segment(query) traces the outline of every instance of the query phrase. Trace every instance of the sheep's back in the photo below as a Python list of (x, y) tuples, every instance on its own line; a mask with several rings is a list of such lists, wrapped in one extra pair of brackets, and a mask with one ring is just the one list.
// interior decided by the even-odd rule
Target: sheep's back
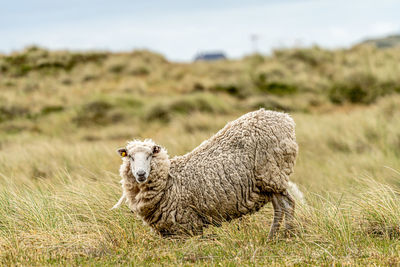
[(172, 159), (170, 173), (176, 180), (182, 189), (182, 203), (190, 204), (197, 212), (213, 219), (220, 217), (224, 219), (236, 218), (242, 215), (259, 209), (263, 204), (269, 200), (267, 192), (274, 191), (269, 186), (279, 188), (286, 185), (277, 185), (273, 178), (269, 177), (265, 178), (266, 166), (279, 169), (285, 159), (285, 155), (276, 156), (276, 153), (282, 153), (280, 148), (282, 144), (295, 143), (294, 134), (294, 123), (288, 115), (271, 111), (259, 110), (244, 115), (236, 120), (229, 123), (221, 130), (190, 153)]

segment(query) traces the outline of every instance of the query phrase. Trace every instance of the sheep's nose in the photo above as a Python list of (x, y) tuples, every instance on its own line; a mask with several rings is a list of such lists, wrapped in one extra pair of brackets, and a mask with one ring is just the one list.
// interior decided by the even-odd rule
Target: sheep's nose
[(146, 172), (144, 170), (140, 170), (136, 173), (138, 177), (143, 178), (145, 176)]

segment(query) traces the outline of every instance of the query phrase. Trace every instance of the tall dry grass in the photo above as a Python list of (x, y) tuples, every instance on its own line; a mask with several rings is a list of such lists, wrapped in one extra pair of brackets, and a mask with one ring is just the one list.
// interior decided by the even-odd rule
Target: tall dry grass
[[(396, 265), (400, 260), (400, 202), (399, 198), (400, 174), (400, 98), (397, 92), (398, 50), (377, 50), (370, 47), (357, 47), (349, 50), (328, 51), (317, 48), (276, 51), (272, 57), (251, 56), (242, 60), (211, 63), (178, 64), (168, 62), (160, 56), (145, 51), (123, 54), (93, 53), (83, 56), (71, 55), (67, 52), (51, 52), (35, 48), (12, 55), (1, 56), (0, 105), (0, 261), (2, 265), (128, 265), (174, 265), (359, 264)], [(120, 159), (114, 150), (133, 138), (152, 138), (167, 148), (171, 156), (187, 153), (234, 118), (259, 107), (289, 111), (295, 120), (300, 152), (292, 179), (305, 193), (306, 203), (297, 205), (295, 236), (287, 238), (282, 235), (272, 243), (266, 239), (273, 213), (269, 204), (256, 214), (216, 227), (208, 228), (205, 235), (182, 240), (163, 239), (153, 232), (124, 207), (116, 211), (109, 210), (120, 197), (118, 170)], [(352, 99), (353, 93), (362, 95), (361, 101)]]

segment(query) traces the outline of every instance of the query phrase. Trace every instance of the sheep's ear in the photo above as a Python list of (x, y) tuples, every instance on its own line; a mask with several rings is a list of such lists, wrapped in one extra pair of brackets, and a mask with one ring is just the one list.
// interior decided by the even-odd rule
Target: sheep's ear
[(120, 148), (116, 151), (120, 154), (121, 157), (126, 157), (127, 156), (127, 152), (126, 148)]
[(161, 151), (161, 147), (157, 145), (153, 146), (153, 148), (152, 153), (155, 154), (159, 153)]

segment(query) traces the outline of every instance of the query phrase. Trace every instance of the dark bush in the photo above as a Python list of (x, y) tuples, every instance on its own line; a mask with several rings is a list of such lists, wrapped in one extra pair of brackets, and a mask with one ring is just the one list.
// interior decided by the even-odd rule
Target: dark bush
[(298, 90), (296, 86), (294, 85), (283, 82), (277, 81), (269, 81), (268, 77), (266, 73), (260, 73), (254, 81), (254, 84), (257, 89), (262, 92), (277, 95), (286, 95), (293, 94), (297, 93)]
[(152, 106), (151, 107), (146, 114), (145, 117), (146, 120), (159, 120), (164, 122), (168, 122), (171, 120), (172, 116), (171, 112), (168, 106), (160, 104), (156, 104)]
[(0, 62), (0, 73), (6, 73), (7, 72), (9, 67), (4, 63)]
[(129, 75), (130, 74), (134, 76), (144, 76), (150, 74), (150, 70), (144, 66), (138, 66), (140, 67), (133, 68), (133, 69), (129, 71)]
[(191, 91), (196, 92), (201, 92), (205, 91), (205, 87), (202, 83), (198, 82), (196, 82), (193, 86), (193, 90)]
[(68, 78), (65, 78), (61, 80), (61, 83), (65, 85), (71, 85), (72, 83), (72, 79)]
[(12, 106), (7, 106), (5, 107), (0, 107), (0, 122), (11, 120), (18, 117), (28, 116), (30, 113), (29, 109), (25, 108), (26, 107)]
[(51, 105), (49, 106), (43, 107), (41, 111), (42, 116), (43, 115), (46, 115), (52, 113), (60, 112), (64, 110), (64, 107), (63, 106), (55, 105)]
[(126, 67), (127, 66), (121, 63), (118, 64), (114, 64), (109, 67), (108, 70), (113, 73), (118, 74), (124, 71)]
[(218, 84), (214, 86), (209, 89), (213, 92), (221, 92), (226, 93), (230, 95), (237, 96), (239, 96), (241, 91), (239, 87), (235, 85), (231, 84), (226, 85)]
[(79, 126), (101, 125), (105, 125), (114, 122), (120, 121), (124, 117), (119, 113), (111, 112), (114, 107), (110, 103), (100, 100), (94, 101), (84, 105), (78, 110), (77, 115), (72, 120)]
[(371, 74), (359, 73), (358, 74), (354, 74), (348, 77), (343, 81), (337, 82), (332, 86), (329, 92), (329, 97), (331, 101), (336, 104), (341, 104), (345, 102), (368, 104), (373, 103), (378, 97), (386, 94), (391, 93), (397, 90), (396, 83), (379, 83), (375, 77)]
[(88, 74), (84, 74), (82, 78), (83, 83), (84, 82), (88, 82), (93, 81), (99, 78), (97, 75), (90, 73), (86, 73)]

